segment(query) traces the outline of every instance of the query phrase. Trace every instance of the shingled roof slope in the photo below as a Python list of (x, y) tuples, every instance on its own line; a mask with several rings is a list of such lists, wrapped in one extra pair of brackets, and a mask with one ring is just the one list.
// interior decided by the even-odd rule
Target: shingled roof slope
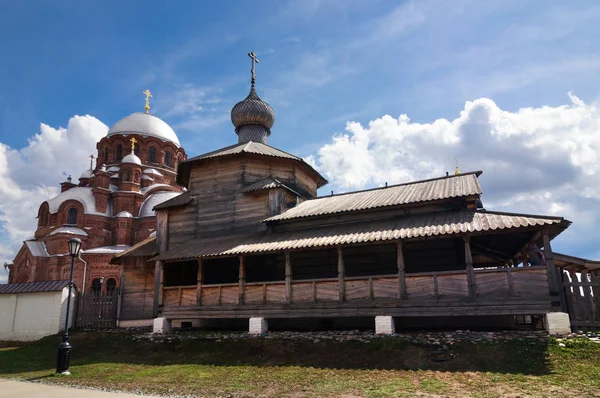
[(19, 283), (11, 284), (4, 284), (0, 285), (0, 294), (27, 293), (46, 292), (55, 291), (59, 291), (68, 286), (70, 280), (56, 280), (54, 281), (32, 282)]
[(325, 215), (399, 205), (477, 195), (481, 195), (482, 191), (477, 178), (483, 172), (477, 171), (433, 179), (412, 182), (367, 190), (315, 198), (307, 200), (295, 207), (281, 214), (266, 219), (267, 222)]
[(275, 234), (266, 233), (250, 235), (227, 236), (192, 240), (160, 254), (153, 260), (177, 260), (216, 256), (231, 256), (256, 253), (341, 245), (426, 237), (467, 233), (476, 233), (494, 230), (499, 230), (546, 226), (554, 229), (553, 235), (556, 235), (569, 226), (570, 222), (561, 217), (541, 216), (507, 213), (466, 210), (461, 210), (408, 216), (375, 221), (333, 225), (335, 226), (282, 232)]
[(191, 194), (187, 191), (177, 196), (174, 197), (156, 205), (153, 208), (154, 211), (184, 206), (191, 202), (192, 200)]
[(156, 244), (156, 234), (154, 234), (142, 241), (141, 241), (130, 248), (118, 254), (111, 259), (110, 264), (120, 264), (121, 258), (144, 257), (150, 257), (156, 255), (158, 251)]

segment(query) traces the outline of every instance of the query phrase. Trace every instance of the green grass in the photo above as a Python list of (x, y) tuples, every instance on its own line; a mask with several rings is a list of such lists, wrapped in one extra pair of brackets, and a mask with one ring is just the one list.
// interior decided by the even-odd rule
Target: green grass
[(128, 334), (78, 332), (71, 335), (71, 377), (53, 377), (59, 337), (53, 336), (31, 344), (0, 344), (0, 377), (147, 392), (217, 396), (230, 395), (238, 397), (267, 396), (346, 396), (383, 397), (440, 396), (473, 397), (600, 397), (600, 345), (584, 340), (570, 340), (562, 347), (552, 340), (547, 343), (512, 342), (489, 343), (459, 343), (450, 347), (453, 359), (447, 362), (432, 362), (431, 348), (411, 344), (399, 339), (375, 339), (369, 344), (353, 341), (323, 341), (316, 344), (309, 340), (296, 341), (269, 339), (225, 340), (218, 342), (207, 340), (175, 340), (167, 342), (136, 341)]

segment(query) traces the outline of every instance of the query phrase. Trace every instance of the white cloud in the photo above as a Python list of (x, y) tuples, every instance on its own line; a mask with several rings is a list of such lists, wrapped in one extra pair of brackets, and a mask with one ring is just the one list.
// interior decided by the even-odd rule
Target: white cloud
[(330, 144), (324, 145), (312, 159), (338, 190), (346, 190), (439, 176), (448, 171), (453, 172), (456, 156), (462, 171), (483, 169), (485, 173), (480, 179), (484, 192), (483, 200), (486, 207), (501, 210), (562, 215), (575, 223), (560, 240), (563, 247), (590, 253), (597, 251), (594, 247), (600, 235), (594, 227), (600, 220), (600, 112), (596, 103), (587, 104), (569, 93), (570, 103), (555, 107), (525, 108), (512, 112), (502, 110), (491, 99), (482, 98), (466, 103), (463, 111), (453, 120), (439, 119), (431, 123), (414, 123), (405, 115), (395, 118), (387, 115), (370, 122), (367, 128), (356, 122), (347, 122), (345, 133), (335, 135)]
[[(75, 116), (70, 119), (66, 128), (54, 128), (42, 123), (39, 133), (30, 138), (26, 147), (19, 149), (14, 149), (0, 142), (0, 237), (4, 237), (8, 244), (0, 246), (0, 265), (7, 261), (11, 261), (21, 245), (22, 241), (32, 235), (35, 230), (37, 211), (42, 202), (60, 193), (59, 183), (65, 180), (68, 175), (72, 174), (74, 182), (78, 182), (78, 177), (89, 165), (89, 154), (96, 154), (96, 144), (108, 131), (108, 126), (92, 116)], [(0, 281), (6, 277), (3, 267), (0, 271)]]

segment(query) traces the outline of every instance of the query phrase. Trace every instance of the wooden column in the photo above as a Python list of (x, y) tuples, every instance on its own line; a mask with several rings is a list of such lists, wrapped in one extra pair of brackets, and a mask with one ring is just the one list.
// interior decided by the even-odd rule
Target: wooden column
[(554, 264), (553, 254), (550, 242), (549, 233), (546, 229), (542, 234), (544, 247), (544, 256), (546, 261), (547, 273), (550, 293), (553, 297), (559, 295), (558, 281), (555, 263)]
[(402, 241), (398, 241), (396, 245), (397, 247), (397, 262), (398, 274), (399, 292), (399, 296), (401, 300), (407, 299), (406, 285), (405, 274), (405, 264), (403, 254), (403, 245)]
[(162, 261), (155, 261), (155, 273), (153, 305), (153, 317), (158, 317), (159, 307), (162, 302), (162, 291), (161, 287), (162, 283), (163, 265)]
[(464, 243), (465, 259), (467, 277), (469, 292), (469, 297), (471, 300), (475, 300), (477, 296), (476, 280), (473, 265), (472, 255), (470, 245), (470, 235), (464, 235), (463, 238)]
[(292, 275), (291, 258), (290, 253), (286, 251), (284, 254), (285, 256), (285, 285), (286, 299), (286, 303), (291, 303), (292, 299), (292, 288), (291, 284), (292, 280)]
[(245, 277), (244, 257), (240, 255), (239, 258), (239, 279), (238, 294), (239, 292), (238, 302), (239, 304), (243, 304), (244, 299)]
[(342, 247), (337, 246), (338, 266), (338, 272), (339, 294), (339, 301), (342, 302), (345, 300), (345, 272)]
[(197, 276), (197, 292), (196, 299), (197, 305), (202, 305), (202, 294), (203, 272), (203, 261), (200, 257), (197, 260), (198, 267)]

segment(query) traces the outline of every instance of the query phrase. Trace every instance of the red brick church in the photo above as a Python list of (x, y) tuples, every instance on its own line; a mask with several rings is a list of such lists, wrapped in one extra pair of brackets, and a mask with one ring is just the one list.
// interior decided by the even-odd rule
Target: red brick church
[[(144, 112), (134, 113), (118, 121), (97, 144), (96, 166), (92, 165), (95, 156), (91, 155), (90, 167), (81, 174), (78, 183), (74, 183), (70, 177), (60, 184), (62, 193), (41, 203), (37, 216), (38, 224), (34, 235), (25, 241), (9, 269), (9, 283), (14, 283), (68, 279), (71, 261), (66, 244), (70, 238), (77, 237), (83, 241), (82, 261), (75, 261), (74, 281), (80, 290), (107, 293), (114, 291), (120, 285), (121, 265), (110, 265), (111, 258), (155, 233), (156, 221), (154, 206), (176, 196), (182, 192), (182, 188), (176, 184), (177, 166), (187, 158), (175, 132), (168, 124), (156, 116), (149, 113), (148, 100)], [(147, 99), (151, 94), (146, 90)]]

